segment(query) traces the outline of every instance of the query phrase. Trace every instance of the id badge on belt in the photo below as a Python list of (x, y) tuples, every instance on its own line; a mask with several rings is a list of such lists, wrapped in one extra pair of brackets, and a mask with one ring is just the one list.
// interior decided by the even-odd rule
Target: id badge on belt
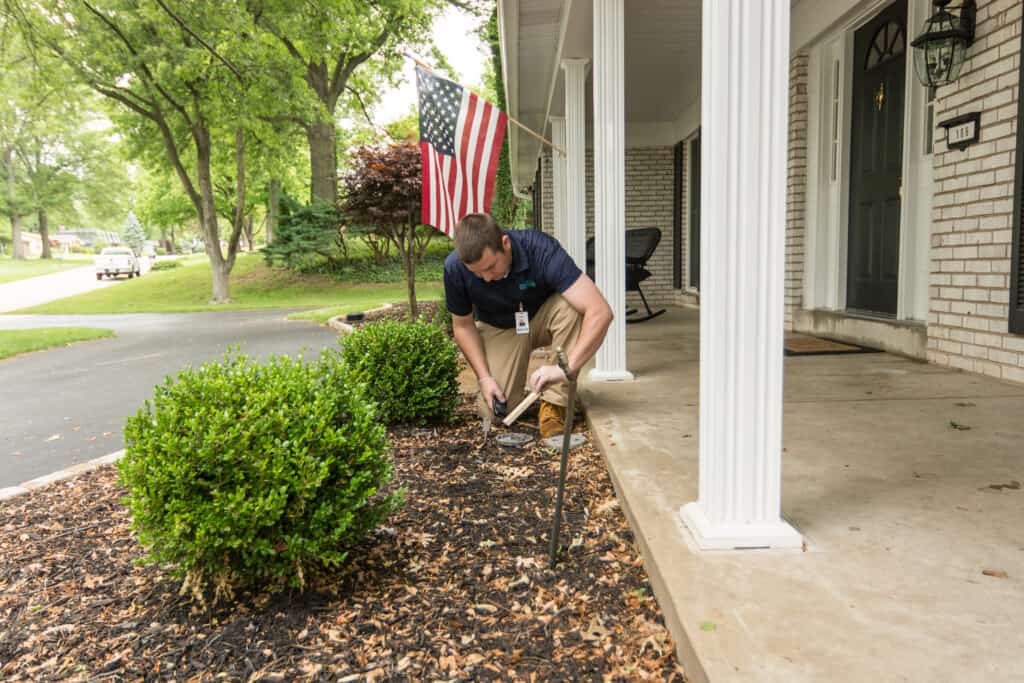
[(515, 321), (515, 329), (517, 335), (529, 335), (529, 315), (523, 308), (521, 303), (520, 305), (520, 310), (514, 313)]

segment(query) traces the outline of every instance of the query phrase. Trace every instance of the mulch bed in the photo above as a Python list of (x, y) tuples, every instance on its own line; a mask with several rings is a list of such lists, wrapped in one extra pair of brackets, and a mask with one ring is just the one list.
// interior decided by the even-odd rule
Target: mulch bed
[[(360, 321), (348, 323), (357, 326), (386, 320), (409, 321), (409, 303), (393, 303), (391, 307), (383, 310), (367, 312), (364, 319)], [(417, 305), (417, 314), (427, 320), (433, 320), (437, 313), (440, 305), (438, 301), (419, 301)]]
[(559, 456), (543, 449), (503, 450), (492, 441), (481, 445), (479, 421), (468, 417), (468, 405), (457, 424), (434, 428), (403, 427), (392, 430), (396, 485), (407, 487), (406, 504), (350, 556), (354, 559), (342, 570), (304, 592), (239, 594), (233, 604), (203, 605), (179, 594), (180, 583), (163, 568), (134, 563), (141, 554), (111, 466), (0, 504), (0, 677), (4, 680), (350, 681), (415, 680), (684, 680), (626, 521), (618, 507), (602, 458), (588, 445), (572, 453), (561, 536), (567, 548), (554, 572), (548, 568), (547, 553)]

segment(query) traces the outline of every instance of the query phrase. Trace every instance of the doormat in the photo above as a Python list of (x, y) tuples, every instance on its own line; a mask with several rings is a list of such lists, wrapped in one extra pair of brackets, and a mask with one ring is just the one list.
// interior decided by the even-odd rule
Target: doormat
[(870, 353), (881, 353), (879, 349), (830, 340), (823, 338), (804, 336), (795, 336), (784, 339), (784, 350), (785, 356), (801, 356)]

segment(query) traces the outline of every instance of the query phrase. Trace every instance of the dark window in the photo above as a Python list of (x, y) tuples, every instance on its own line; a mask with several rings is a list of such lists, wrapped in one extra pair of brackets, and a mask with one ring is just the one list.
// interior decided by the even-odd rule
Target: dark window
[(905, 38), (903, 27), (894, 20), (881, 26), (877, 31), (868, 50), (865, 66), (865, 70), (870, 70), (904, 53), (905, 49)]
[(684, 142), (680, 141), (674, 147), (674, 157), (673, 168), (674, 172), (673, 195), (673, 289), (682, 289), (683, 283), (682, 252), (683, 248), (682, 231), (682, 194), (683, 176)]
[[(1020, 125), (1024, 118), (1024, 99), (1021, 95), (1021, 87), (1024, 83), (1024, 59), (1020, 59), (1018, 98), (1016, 170), (1014, 203), (1012, 255), (1010, 290), (1009, 332), (1017, 334), (1024, 334), (1024, 126)], [(1021, 42), (1024, 51), (1024, 33), (1022, 33)]]
[(538, 157), (537, 167), (532, 192), (532, 216), (533, 228), (537, 230), (542, 230), (542, 195), (543, 191), (542, 186), (542, 180), (541, 161)]

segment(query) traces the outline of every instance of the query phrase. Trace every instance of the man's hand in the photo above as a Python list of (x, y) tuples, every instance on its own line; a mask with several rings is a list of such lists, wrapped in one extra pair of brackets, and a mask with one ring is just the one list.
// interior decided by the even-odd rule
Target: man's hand
[(531, 390), (538, 393), (542, 392), (545, 388), (551, 385), (567, 381), (567, 377), (561, 368), (557, 365), (545, 365), (540, 367), (531, 375), (529, 383)]
[(506, 398), (501, 388), (493, 377), (488, 376), (479, 380), (479, 385), (482, 398), (486, 406), (493, 411), (495, 397), (498, 401), (505, 402)]

